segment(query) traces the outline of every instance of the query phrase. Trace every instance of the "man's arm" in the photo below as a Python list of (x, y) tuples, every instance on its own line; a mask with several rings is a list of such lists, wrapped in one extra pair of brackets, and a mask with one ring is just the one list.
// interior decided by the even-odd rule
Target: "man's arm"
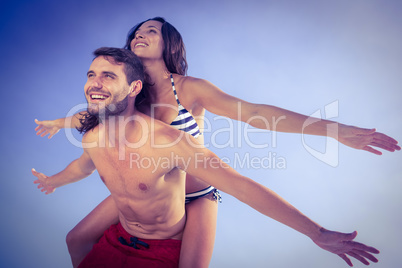
[(180, 166), (189, 174), (195, 176), (220, 190), (235, 197), (240, 201), (247, 204), (261, 213), (286, 225), (312, 238), (319, 237), (321, 226), (312, 221), (281, 197), (270, 189), (240, 174), (224, 162), (212, 152), (206, 149), (198, 149), (186, 147), (188, 152), (184, 158), (188, 164)]
[(239, 174), (210, 151), (206, 149), (197, 149), (190, 146), (183, 138), (177, 146), (178, 160), (177, 166), (192, 175), (235, 197), (261, 213), (304, 234), (313, 240), (318, 246), (339, 256), (352, 267), (352, 264), (347, 255), (353, 257), (366, 264), (368, 263), (366, 258), (374, 262), (378, 261), (371, 253), (377, 254), (379, 251), (372, 247), (353, 241), (357, 234), (356, 232), (349, 234), (342, 233), (326, 230), (318, 224), (314, 222), (273, 191), (264, 186), (259, 184), (252, 180)]
[(34, 169), (32, 169), (32, 174), (38, 178), (33, 182), (38, 185), (38, 189), (41, 189), (42, 192), (46, 191), (46, 195), (54, 192), (56, 188), (63, 186), (67, 184), (75, 182), (87, 177), (93, 173), (95, 169), (95, 167), (88, 153), (84, 150), (83, 154), (77, 159), (73, 161), (62, 171), (54, 175), (49, 177), (43, 174), (38, 172)]

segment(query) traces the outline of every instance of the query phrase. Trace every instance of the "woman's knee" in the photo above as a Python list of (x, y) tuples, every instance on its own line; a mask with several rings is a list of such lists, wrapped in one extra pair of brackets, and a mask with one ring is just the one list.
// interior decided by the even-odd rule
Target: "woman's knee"
[(71, 229), (66, 236), (66, 243), (69, 250), (70, 250), (78, 245), (82, 244), (83, 241), (80, 241), (80, 237), (81, 237), (76, 230), (77, 229)]

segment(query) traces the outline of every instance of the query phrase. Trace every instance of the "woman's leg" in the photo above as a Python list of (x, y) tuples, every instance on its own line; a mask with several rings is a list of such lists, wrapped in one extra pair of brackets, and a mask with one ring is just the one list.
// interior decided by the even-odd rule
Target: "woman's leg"
[(72, 262), (74, 268), (78, 266), (80, 263), (91, 250), (94, 244), (96, 244), (105, 231), (110, 227), (110, 225), (118, 223), (118, 210), (112, 197), (110, 196), (104, 200), (82, 220), (67, 234), (66, 241)]
[[(186, 216), (187, 214), (186, 224), (184, 229), (181, 249), (179, 267), (208, 268), (212, 255), (215, 239), (217, 219), (217, 215), (218, 205), (212, 193), (192, 201), (186, 205)], [(187, 176), (186, 185), (186, 192), (191, 193), (204, 189), (209, 186), (193, 177)]]

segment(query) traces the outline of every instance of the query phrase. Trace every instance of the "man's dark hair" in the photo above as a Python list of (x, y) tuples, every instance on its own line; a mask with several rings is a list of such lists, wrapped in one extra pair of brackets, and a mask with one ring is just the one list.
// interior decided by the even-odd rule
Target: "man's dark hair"
[[(136, 96), (135, 105), (137, 106), (149, 99), (147, 88), (145, 81), (146, 80), (145, 76), (144, 67), (138, 57), (132, 52), (128, 50), (119, 48), (105, 47), (101, 47), (94, 51), (95, 60), (98, 56), (103, 56), (110, 62), (118, 65), (123, 64), (123, 70), (126, 76), (127, 82), (130, 85), (134, 81), (141, 80), (143, 83), (143, 87), (139, 94)], [(81, 133), (85, 133), (95, 127), (99, 124), (99, 117), (95, 115), (92, 115), (87, 112), (85, 113), (80, 113), (81, 117), (80, 122), (81, 126), (76, 129)]]
[(124, 64), (123, 70), (125, 74), (127, 79), (127, 83), (130, 85), (133, 81), (139, 80), (144, 81), (144, 68), (140, 60), (133, 52), (125, 50), (125, 49), (109, 47), (101, 47), (94, 51), (95, 58), (101, 56), (105, 56), (107, 60), (114, 64), (121, 65), (119, 64)]
[(169, 72), (178, 74), (182, 75), (186, 75), (187, 69), (188, 67), (186, 59), (186, 52), (184, 43), (182, 38), (180, 34), (177, 29), (163, 18), (161, 17), (155, 17), (144, 21), (136, 25), (129, 31), (126, 42), (125, 49), (131, 50), (130, 46), (131, 42), (135, 37), (137, 30), (146, 22), (152, 20), (161, 22), (162, 26), (161, 30), (164, 43), (163, 59), (167, 68)]

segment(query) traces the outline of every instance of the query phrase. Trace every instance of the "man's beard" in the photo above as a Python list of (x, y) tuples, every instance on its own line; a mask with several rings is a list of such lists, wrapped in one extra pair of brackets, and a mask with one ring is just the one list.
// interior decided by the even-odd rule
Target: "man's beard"
[[(128, 105), (128, 97), (127, 95), (124, 99), (116, 103), (112, 103), (105, 106), (104, 104), (89, 104), (88, 102), (88, 106), (87, 111), (90, 115), (95, 116), (100, 119), (108, 119), (110, 115), (111, 116), (114, 116), (119, 115), (124, 111), (125, 111)], [(97, 108), (92, 108), (91, 106), (95, 106)]]

